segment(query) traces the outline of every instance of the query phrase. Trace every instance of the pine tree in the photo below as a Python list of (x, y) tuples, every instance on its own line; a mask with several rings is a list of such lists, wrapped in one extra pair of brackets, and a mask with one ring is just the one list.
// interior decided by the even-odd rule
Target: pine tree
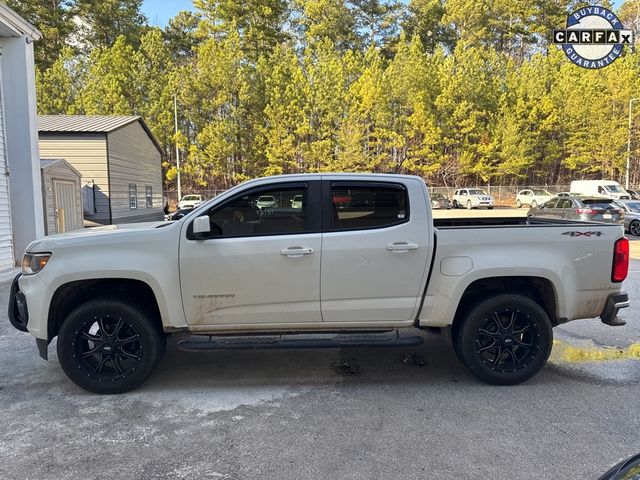
[(28, 21), (37, 27), (42, 34), (42, 38), (34, 44), (34, 53), (37, 69), (42, 72), (47, 69), (58, 59), (67, 43), (67, 40), (74, 30), (72, 0), (49, 0), (45, 2), (41, 0), (7, 0), (7, 5)]
[(97, 48), (108, 48), (114, 45), (118, 38), (124, 38), (124, 42), (135, 47), (139, 45), (141, 36), (144, 32), (147, 20), (141, 11), (142, 0), (75, 0), (71, 11), (76, 19), (72, 42), (78, 46), (84, 53), (89, 53)]
[(82, 67), (81, 61), (77, 57), (71, 48), (67, 47), (61, 51), (59, 56), (51, 66), (43, 71), (39, 70), (36, 71), (36, 86), (38, 114), (73, 114), (76, 110), (75, 106), (81, 81), (80, 74)]

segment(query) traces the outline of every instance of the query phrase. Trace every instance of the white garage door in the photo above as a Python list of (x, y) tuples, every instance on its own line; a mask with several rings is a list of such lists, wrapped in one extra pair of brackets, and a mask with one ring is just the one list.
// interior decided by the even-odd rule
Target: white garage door
[[(3, 98), (2, 85), (0, 81), (0, 272), (14, 267), (14, 260), (12, 244), (12, 235), (10, 211), (9, 198), (9, 183), (6, 152), (5, 133), (4, 125), (5, 125)], [(1, 80), (1, 66), (0, 64), (0, 78)]]

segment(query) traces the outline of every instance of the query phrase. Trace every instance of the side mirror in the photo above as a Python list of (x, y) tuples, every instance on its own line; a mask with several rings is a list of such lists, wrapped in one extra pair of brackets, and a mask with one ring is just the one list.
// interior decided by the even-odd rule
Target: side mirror
[(193, 223), (193, 234), (196, 239), (201, 239), (207, 237), (210, 232), (211, 232), (210, 219), (208, 215), (203, 215), (196, 218)]

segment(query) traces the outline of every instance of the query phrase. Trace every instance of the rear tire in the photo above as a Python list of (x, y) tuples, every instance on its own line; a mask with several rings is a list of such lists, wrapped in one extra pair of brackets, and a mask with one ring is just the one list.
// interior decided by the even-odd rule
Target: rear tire
[(459, 206), (456, 200), (453, 200), (452, 204), (454, 209), (457, 209)]
[(551, 351), (553, 340), (551, 323), (546, 313), (539, 304), (527, 297), (515, 294), (505, 294), (496, 296), (480, 302), (471, 308), (453, 332), (454, 351), (471, 372), (484, 382), (499, 385), (511, 385), (523, 382), (534, 376), (546, 363)]
[(518, 199), (516, 202), (516, 208), (521, 208), (522, 206), (522, 204), (520, 200)]
[(163, 356), (166, 345), (166, 336), (146, 312), (137, 306), (112, 297), (102, 297), (84, 303), (71, 312), (62, 325), (58, 335), (57, 350), (60, 363), (65, 373), (75, 384), (88, 391), (103, 394), (112, 394), (121, 393), (134, 389), (145, 381), (151, 374)]
[(531, 208), (537, 208), (537, 203), (534, 199), (531, 204)]

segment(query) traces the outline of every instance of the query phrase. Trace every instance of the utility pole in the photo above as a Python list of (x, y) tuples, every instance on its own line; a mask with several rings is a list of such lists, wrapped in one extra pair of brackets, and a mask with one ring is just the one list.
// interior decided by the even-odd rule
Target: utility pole
[(632, 98), (629, 102), (628, 130), (628, 135), (627, 156), (626, 161), (625, 184), (625, 189), (629, 189), (630, 164), (631, 156), (632, 134), (632, 111), (633, 103), (640, 100), (640, 98)]
[(178, 127), (177, 104), (177, 95), (174, 95), (174, 121), (175, 125), (176, 145), (176, 153), (177, 185), (177, 193), (178, 199), (177, 197), (178, 203), (182, 199), (181, 188), (180, 165), (180, 155), (178, 143), (177, 139), (178, 137)]

